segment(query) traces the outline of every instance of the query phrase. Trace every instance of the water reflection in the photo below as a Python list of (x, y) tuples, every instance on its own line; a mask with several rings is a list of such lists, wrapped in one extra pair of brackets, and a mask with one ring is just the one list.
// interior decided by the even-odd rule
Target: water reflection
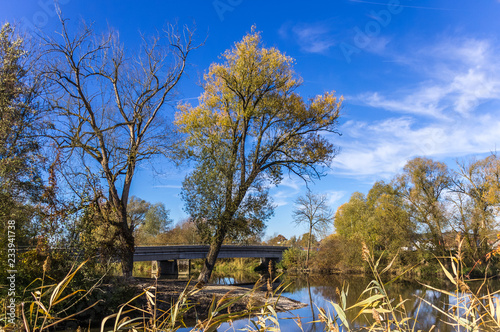
[(217, 284), (225, 285), (244, 284), (253, 284), (259, 280), (261, 276), (258, 272), (235, 271), (229, 274), (214, 272), (211, 277), (210, 283)]
[[(362, 298), (366, 298), (366, 294), (362, 296), (364, 290), (371, 280), (363, 276), (327, 275), (282, 275), (278, 281), (287, 285), (282, 295), (309, 305), (291, 312), (278, 313), (281, 331), (301, 331), (298, 324), (302, 325), (303, 331), (324, 331), (324, 324), (316, 321), (318, 317), (319, 308), (323, 308), (333, 316), (334, 310), (330, 302), (340, 303), (339, 293), (343, 285), (348, 285), (347, 307), (352, 306)], [(387, 287), (388, 294), (394, 301), (394, 305), (406, 299), (402, 307), (405, 316), (413, 318), (411, 324), (415, 323), (415, 330), (429, 331), (435, 325), (434, 330), (444, 332), (455, 331), (454, 327), (443, 323), (446, 319), (446, 315), (436, 308), (446, 311), (457, 304), (462, 306), (467, 305), (467, 294), (462, 294), (459, 299), (426, 287), (416, 282), (399, 281)], [(228, 274), (213, 272), (211, 283), (224, 285), (243, 284), (252, 285), (262, 277), (257, 273), (246, 273), (241, 271)], [(245, 327), (250, 323), (245, 319), (229, 324), (223, 324), (217, 331), (236, 331)], [(365, 314), (358, 317), (352, 327), (359, 327), (368, 326), (373, 323), (373, 316)], [(436, 278), (431, 281), (425, 282), (439, 289), (445, 289), (453, 293), (453, 286), (440, 279)], [(346, 312), (349, 323), (353, 321), (360, 311), (355, 309)], [(496, 290), (500, 288), (500, 281), (490, 281), (489, 290)], [(475, 293), (481, 282), (467, 284)], [(459, 309), (457, 313), (462, 314), (465, 309)], [(480, 294), (485, 294), (486, 286)], [(197, 275), (195, 274), (190, 276), (196, 279)], [(189, 331), (188, 327), (182, 331)]]
[[(330, 302), (339, 303), (338, 293), (344, 283), (348, 285), (347, 307), (354, 305), (357, 301), (367, 296), (362, 294), (368, 284), (371, 280), (365, 277), (333, 275), (296, 276), (284, 275), (280, 280), (289, 286), (282, 295), (309, 305), (291, 312), (278, 313), (281, 331), (301, 331), (297, 322), (302, 325), (303, 331), (324, 331), (324, 324), (317, 321), (319, 308), (323, 308), (333, 316), (334, 310)], [(429, 331), (434, 325), (434, 331), (450, 332), (456, 330), (453, 326), (443, 323), (446, 319), (446, 315), (435, 308), (431, 305), (446, 311), (452, 306), (457, 304), (456, 298), (428, 288), (419, 283), (402, 281), (389, 285), (387, 289), (390, 298), (394, 300), (394, 305), (406, 299), (401, 308), (407, 317), (412, 317), (411, 327), (415, 323), (415, 330)], [(235, 321), (233, 325), (223, 324), (217, 331), (236, 331), (248, 325), (248, 320)], [(352, 327), (357, 328), (369, 325), (373, 323), (372, 315), (362, 314), (356, 320)], [(453, 286), (435, 279), (436, 287), (453, 292)], [(355, 309), (347, 311), (347, 318), (351, 323), (360, 311)], [(499, 289), (500, 281), (490, 281), (490, 289)], [(478, 285), (471, 282), (470, 286), (473, 291), (477, 290)]]

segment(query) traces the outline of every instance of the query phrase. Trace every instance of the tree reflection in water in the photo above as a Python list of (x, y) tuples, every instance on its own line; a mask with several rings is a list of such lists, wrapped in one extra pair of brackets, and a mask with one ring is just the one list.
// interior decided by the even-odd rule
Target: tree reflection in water
[[(281, 331), (301, 331), (300, 324), (304, 332), (324, 331), (325, 325), (320, 322), (315, 322), (318, 318), (318, 308), (323, 308), (333, 317), (333, 308), (330, 302), (340, 303), (337, 289), (341, 290), (344, 282), (350, 287), (347, 299), (347, 308), (367, 297), (363, 292), (372, 279), (361, 276), (343, 275), (302, 275), (298, 276), (284, 275), (279, 280), (288, 286), (281, 295), (308, 304), (308, 306), (291, 312), (280, 312), (278, 315)], [(444, 323), (445, 315), (421, 300), (423, 299), (445, 311), (455, 304), (456, 300), (442, 293), (427, 288), (418, 282), (398, 281), (387, 287), (390, 298), (394, 298), (396, 303), (405, 300), (404, 307), (408, 316), (416, 320), (415, 330), (429, 331), (435, 325), (434, 331), (447, 332), (455, 331), (454, 327)], [(361, 309), (358, 308), (346, 311), (347, 318), (351, 325), (355, 329), (370, 325), (374, 322), (372, 315), (364, 314), (357, 318), (356, 322), (352, 322)], [(237, 283), (251, 283), (259, 280), (259, 275), (220, 276), (212, 281), (226, 284), (234, 280)], [(248, 325), (248, 320), (244, 319), (230, 324), (223, 324), (217, 331), (235, 331), (244, 328)], [(454, 290), (452, 286), (437, 278), (431, 281), (421, 281), (440, 289)], [(500, 288), (500, 280), (490, 281), (489, 288), (495, 290)], [(473, 284), (469, 284), (474, 292), (477, 288)], [(297, 323), (298, 317), (300, 317), (300, 323)]]
[[(324, 325), (320, 323), (311, 323), (317, 318), (318, 308), (323, 308), (333, 316), (333, 309), (330, 301), (339, 303), (338, 293), (337, 289), (342, 289), (343, 281), (349, 284), (349, 293), (347, 299), (347, 308), (368, 296), (362, 294), (371, 279), (361, 276), (323, 275), (312, 275), (307, 277), (291, 276), (286, 276), (283, 281), (291, 283), (283, 295), (309, 304), (309, 307), (293, 311), (295, 315), (299, 315), (304, 326), (304, 331), (318, 331), (324, 329)], [(406, 299), (404, 305), (406, 316), (416, 320), (416, 330), (420, 329), (426, 331), (435, 325), (435, 330), (445, 332), (454, 331), (454, 327), (445, 324), (446, 316), (421, 300), (424, 299), (439, 308), (446, 311), (456, 304), (456, 299), (452, 298), (445, 294), (429, 289), (417, 282), (400, 281), (387, 287), (390, 298), (394, 298), (396, 303)], [(374, 321), (372, 315), (362, 314), (351, 327), (358, 328), (371, 325)], [(426, 282), (440, 289), (453, 290), (453, 286), (437, 279)], [(346, 311), (348, 321), (352, 322), (359, 312), (360, 308)], [(500, 281), (492, 280), (489, 289), (499, 289)], [(474, 292), (474, 283), (469, 286)], [(314, 325), (308, 328), (308, 323)]]

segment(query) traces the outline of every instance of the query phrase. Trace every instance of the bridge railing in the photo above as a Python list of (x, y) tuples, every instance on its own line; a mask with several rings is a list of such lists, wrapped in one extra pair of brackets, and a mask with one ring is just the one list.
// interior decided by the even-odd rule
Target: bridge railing
[[(144, 244), (136, 245), (136, 247), (140, 247), (161, 246), (180, 246), (199, 245), (210, 245), (206, 243), (170, 243), (164, 244), (152, 243), (150, 244)], [(224, 243), (223, 246), (243, 246), (241, 247), (250, 246), (259, 246), (266, 247), (270, 246), (277, 247), (290, 247), (289, 245), (275, 244), (265, 244), (259, 243), (255, 244), (249, 243), (248, 244), (242, 243)]]

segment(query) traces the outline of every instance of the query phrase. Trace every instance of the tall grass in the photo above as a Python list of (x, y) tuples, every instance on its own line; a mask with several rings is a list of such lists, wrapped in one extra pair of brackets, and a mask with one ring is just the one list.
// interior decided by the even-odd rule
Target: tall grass
[(50, 279), (46, 278), (46, 263), (43, 267), (43, 276), (33, 281), (26, 289), (39, 282), (41, 285), (29, 291), (32, 298), (30, 302), (22, 302), (20, 306), (20, 312), (21, 318), (15, 325), (11, 324), (6, 324), (5, 329), (15, 331), (35, 332), (46, 331), (66, 321), (70, 320), (97, 305), (101, 301), (97, 301), (83, 309), (77, 312), (70, 314), (65, 314), (86, 297), (93, 289), (86, 290), (82, 289), (74, 290), (69, 290), (69, 285), (75, 276), (86, 262), (82, 262), (78, 267), (72, 267), (66, 276), (58, 283), (47, 284)]
[[(193, 286), (188, 283), (177, 299), (171, 303), (166, 303), (166, 309), (162, 309), (162, 301), (157, 298), (157, 284), (155, 283), (117, 308), (117, 312), (104, 318), (100, 323), (100, 332), (116, 331), (147, 332), (172, 332), (186, 326), (184, 316), (195, 304), (190, 301), (204, 288), (204, 284), (198, 283)], [(33, 300), (22, 303), (18, 308), (21, 316), (16, 325), (6, 324), (0, 327), (0, 331), (16, 331), (35, 332), (52, 331), (54, 327), (75, 318), (80, 314), (96, 306), (100, 300), (75, 313), (66, 315), (65, 313), (85, 298), (92, 291), (82, 289), (70, 290), (70, 286), (75, 276), (86, 262), (82, 262), (77, 268), (72, 268), (63, 280), (58, 283), (46, 285), (45, 270), (43, 277), (33, 281), (33, 284), (42, 283), (29, 292)], [(276, 306), (282, 287), (270, 292), (263, 302), (256, 294), (259, 288), (263, 285), (264, 281), (255, 284), (254, 288), (241, 295), (233, 295), (230, 291), (218, 300), (214, 295), (206, 318), (197, 320), (191, 331), (215, 331), (223, 323), (230, 322), (257, 314), (258, 319), (253, 328), (248, 326), (246, 331), (264, 331), (271, 326), (268, 321), (277, 324)], [(248, 302), (246, 308), (238, 311), (232, 311), (232, 306), (242, 301)], [(136, 305), (142, 297), (145, 301), (145, 306)]]
[[(189, 301), (198, 293), (203, 290), (203, 284), (198, 283), (191, 287), (188, 283), (175, 302), (171, 303), (166, 310), (161, 309), (160, 302), (156, 293), (156, 285), (147, 288), (141, 293), (120, 307), (117, 313), (104, 318), (101, 325), (101, 332), (133, 331), (154, 332), (173, 332), (185, 326), (183, 318), (187, 311), (195, 305)], [(254, 288), (243, 294), (234, 296), (229, 292), (219, 299), (213, 298), (206, 318), (197, 320), (195, 325), (190, 331), (195, 332), (209, 332), (216, 331), (221, 324), (251, 316), (257, 317), (244, 330), (249, 331), (269, 331), (280, 330), (276, 312), (276, 305), (283, 289), (282, 285), (273, 291), (263, 302), (255, 299), (255, 294), (262, 285), (259, 281)], [(147, 301), (147, 308), (139, 308), (132, 303), (141, 297), (145, 297)], [(236, 311), (231, 311), (232, 306), (242, 301), (247, 301), (247, 309)]]
[[(341, 291), (337, 290), (337, 294), (341, 303), (330, 302), (333, 308), (333, 313), (330, 307), (328, 311), (323, 308), (319, 308), (319, 315), (320, 321), (324, 323), (327, 331), (354, 331), (353, 325), (360, 316), (367, 320), (362, 329), (367, 329), (370, 331), (414, 331), (416, 325), (417, 317), (409, 317), (405, 307), (406, 299), (391, 297), (387, 290), (387, 285), (398, 279), (401, 275), (394, 278), (389, 282), (384, 283), (381, 276), (390, 270), (397, 257), (396, 255), (386, 267), (379, 271), (379, 265), (382, 257), (375, 261), (374, 257), (363, 242), (362, 252), (363, 260), (367, 262), (374, 278), (367, 286), (359, 298), (354, 305), (347, 307), (348, 287), (344, 285)], [(355, 317), (350, 323), (347, 318), (346, 311), (357, 311)], [(367, 315), (371, 319), (366, 319)]]
[[(426, 288), (449, 297), (451, 305), (444, 308), (431, 303), (422, 297), (418, 309), (411, 314), (405, 309), (405, 304), (408, 300), (389, 292), (387, 286), (402, 276), (399, 275), (384, 283), (383, 275), (390, 271), (396, 257), (385, 267), (380, 266), (380, 258), (376, 260), (364, 244), (362, 250), (362, 255), (374, 277), (353, 305), (347, 306), (349, 295), (349, 286), (345, 283), (341, 290), (337, 289), (338, 302), (330, 301), (331, 307), (319, 308), (318, 322), (322, 322), (325, 331), (396, 331), (411, 332), (420, 330), (419, 321), (420, 306), (426, 304), (444, 316), (440, 323), (450, 325), (457, 331), (500, 331), (500, 290), (493, 291), (487, 288), (486, 278), (482, 280), (481, 286), (474, 292), (468, 285), (469, 281), (464, 276), (464, 267), (460, 242), (456, 253), (442, 261), (437, 258), (443, 273), (453, 286), (453, 290), (446, 290), (424, 284)], [(155, 332), (177, 331), (180, 327), (186, 327), (184, 320), (186, 313), (196, 305), (193, 301), (205, 285), (198, 283), (192, 286), (189, 282), (175, 301), (165, 303), (157, 297), (157, 282), (117, 308), (115, 313), (104, 318), (100, 325), (100, 332), (116, 331)], [(281, 285), (276, 289), (272, 289), (272, 282), (261, 280), (250, 291), (236, 296), (230, 292), (218, 299), (214, 296), (205, 317), (197, 319), (191, 330), (195, 332), (214, 331), (222, 324), (245, 318), (253, 317), (242, 330), (249, 331), (281, 331), (276, 305), (285, 287)], [(5, 325), (1, 330), (35, 332), (49, 331), (54, 327), (74, 318), (85, 311), (95, 306), (96, 302), (77, 312), (65, 315), (68, 311), (87, 296), (91, 290), (78, 289), (73, 291), (69, 286), (85, 262), (71, 269), (62, 281), (48, 284), (45, 275), (35, 281), (39, 286), (30, 291), (31, 301), (23, 303), (19, 309), (21, 317), (17, 326)], [(247, 302), (246, 308), (233, 311), (236, 303)], [(264, 297), (258, 290), (267, 283), (268, 291)], [(304, 328), (300, 318), (295, 318), (299, 331)], [(348, 320), (348, 313), (354, 312), (354, 319)], [(139, 298), (145, 305), (137, 305)], [(438, 330), (435, 325), (429, 330)]]
[(450, 255), (449, 260), (451, 271), (445, 268), (444, 264), (438, 260), (441, 267), (448, 280), (454, 285), (454, 291), (451, 292), (433, 287), (429, 285), (424, 285), (425, 287), (448, 296), (454, 304), (447, 310), (440, 308), (424, 299), (420, 299), (442, 314), (449, 320), (444, 323), (454, 326), (457, 331), (481, 331), (485, 330), (500, 331), (500, 298), (494, 295), (500, 294), (500, 290), (492, 292), (490, 289), (486, 289), (486, 295), (481, 295), (481, 290), (485, 288), (487, 279), (485, 275), (480, 286), (475, 292), (470, 289), (465, 278), (462, 250), (463, 239), (459, 243), (456, 255)]
[[(381, 275), (389, 271), (396, 257), (383, 269), (379, 271), (380, 258), (376, 261), (364, 243), (362, 250), (363, 259), (367, 262), (373, 274), (374, 278), (367, 286), (355, 304), (349, 307), (346, 306), (346, 299), (348, 295), (348, 288), (337, 292), (341, 303), (330, 302), (333, 308), (319, 308), (319, 320), (324, 323), (326, 331), (350, 331), (357, 330), (380, 331), (401, 331), (406, 332), (421, 331), (418, 322), (418, 317), (422, 303), (426, 303), (446, 318), (439, 323), (451, 325), (457, 331), (500, 331), (500, 290), (492, 291), (486, 288), (486, 295), (480, 295), (486, 286), (487, 277), (485, 277), (480, 287), (475, 292), (466, 284), (471, 281), (465, 278), (463, 259), (461, 248), (463, 241), (459, 241), (457, 254), (449, 256), (449, 269), (437, 258), (443, 273), (454, 286), (453, 292), (421, 283), (427, 288), (449, 297), (451, 305), (447, 308), (440, 307), (421, 297), (419, 298), (421, 302), (413, 316), (409, 316), (405, 308), (406, 300), (397, 295), (392, 295), (387, 292), (387, 285), (395, 281), (405, 273), (399, 275), (384, 284)], [(354, 330), (352, 326), (361, 315), (365, 315), (366, 323), (363, 327)], [(346, 312), (352, 310), (358, 311), (356, 316), (350, 323), (347, 319)], [(437, 326), (432, 326), (429, 330), (434, 330)], [(372, 319), (366, 319), (368, 315)]]

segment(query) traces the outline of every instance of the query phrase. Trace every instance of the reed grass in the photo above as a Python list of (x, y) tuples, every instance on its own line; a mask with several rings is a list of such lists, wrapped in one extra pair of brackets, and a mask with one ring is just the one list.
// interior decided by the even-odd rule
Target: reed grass
[[(374, 278), (367, 286), (360, 297), (353, 306), (346, 307), (346, 299), (348, 295), (348, 288), (336, 292), (341, 300), (337, 303), (330, 301), (332, 308), (319, 308), (319, 321), (324, 322), (326, 331), (391, 331), (412, 332), (421, 331), (418, 320), (421, 304), (425, 303), (443, 315), (447, 319), (442, 319), (441, 323), (452, 326), (456, 331), (472, 332), (487, 331), (500, 331), (500, 290), (492, 291), (488, 288), (485, 295), (480, 295), (482, 290), (486, 285), (487, 277), (483, 279), (480, 287), (474, 293), (466, 283), (472, 281), (465, 278), (462, 250), (463, 240), (459, 240), (457, 253), (448, 257), (450, 269), (446, 268), (444, 263), (436, 257), (443, 273), (454, 286), (454, 290), (450, 291), (434, 287), (427, 284), (421, 283), (424, 287), (448, 296), (454, 304), (446, 308), (439, 307), (419, 296), (420, 304), (414, 316), (409, 316), (404, 304), (408, 300), (396, 295), (392, 295), (387, 292), (387, 285), (401, 277), (404, 273), (397, 276), (384, 284), (381, 275), (389, 271), (396, 258), (396, 255), (385, 268), (379, 271), (380, 258), (376, 261), (364, 243), (362, 250), (363, 260), (367, 261)], [(372, 316), (363, 327), (352, 329), (353, 323), (362, 315)], [(357, 310), (357, 315), (350, 323), (347, 319), (346, 311)], [(429, 331), (435, 330), (437, 326), (432, 326)]]
[[(75, 267), (73, 266), (63, 280), (57, 283), (47, 284), (51, 280), (46, 277), (46, 264), (44, 264), (42, 278), (35, 279), (26, 289), (31, 295), (32, 300), (28, 302), (22, 302), (20, 306), (21, 319), (15, 325), (9, 324), (5, 325), (5, 330), (32, 332), (48, 331), (57, 325), (74, 318), (97, 305), (101, 301), (97, 301), (81, 310), (75, 313), (69, 314), (65, 314), (74, 306), (87, 297), (94, 287), (88, 290), (81, 289), (73, 290), (69, 290), (69, 286), (75, 276), (86, 262), (86, 261)], [(41, 285), (31, 290), (27, 290), (33, 285), (39, 282)]]
[[(405, 310), (405, 304), (408, 300), (397, 294), (390, 294), (387, 289), (388, 285), (401, 277), (404, 273), (384, 282), (383, 275), (389, 272), (397, 256), (385, 267), (380, 266), (381, 257), (376, 260), (365, 244), (362, 249), (363, 258), (368, 265), (373, 275), (373, 279), (353, 305), (347, 306), (349, 295), (349, 286), (345, 283), (341, 290), (337, 289), (338, 302), (330, 301), (331, 306), (319, 309), (318, 320), (312, 323), (322, 322), (325, 331), (390, 331), (415, 332), (420, 331), (418, 320), (419, 307), (425, 303), (444, 316), (441, 323), (450, 325), (457, 331), (500, 331), (500, 290), (493, 291), (487, 288), (486, 278), (482, 279), (481, 286), (476, 291), (472, 291), (464, 274), (465, 268), (461, 250), (463, 241), (459, 241), (457, 252), (445, 258), (437, 258), (443, 273), (453, 286), (453, 290), (445, 290), (422, 283), (428, 289), (448, 296), (452, 304), (447, 307), (440, 307), (421, 297), (419, 306), (413, 317)], [(170, 303), (164, 303), (157, 297), (157, 282), (152, 286), (147, 288), (117, 308), (117, 312), (102, 319), (100, 326), (100, 332), (130, 331), (135, 332), (173, 332), (185, 326), (184, 315), (196, 305), (192, 300), (205, 286), (200, 283), (193, 285), (189, 282), (176, 300)], [(198, 319), (191, 329), (192, 332), (215, 331), (222, 324), (249, 317), (248, 323), (242, 331), (281, 331), (276, 306), (279, 299), (286, 287), (282, 285), (273, 290), (271, 281), (261, 280), (245, 294), (234, 295), (230, 292), (219, 299), (213, 298), (206, 317)], [(97, 305), (98, 301), (75, 313), (66, 315), (65, 313), (88, 295), (91, 290), (78, 289), (73, 291), (69, 286), (85, 262), (70, 270), (64, 279), (57, 283), (50, 283), (45, 276), (45, 268), (42, 278), (37, 279), (32, 283), (41, 285), (30, 290), (31, 300), (21, 304), (19, 309), (21, 317), (17, 326), (6, 324), (0, 327), (0, 331), (43, 332), (74, 318)], [(232, 311), (233, 306), (242, 301), (248, 302), (245, 310)], [(267, 292), (264, 300), (258, 298), (257, 290), (267, 285)], [(304, 331), (304, 327), (299, 317), (295, 317), (297, 329)], [(355, 312), (355, 318), (349, 322), (347, 312)], [(145, 306), (135, 304), (141, 297)], [(480, 295), (485, 289), (487, 295)], [(438, 330), (434, 325), (430, 330)]]

